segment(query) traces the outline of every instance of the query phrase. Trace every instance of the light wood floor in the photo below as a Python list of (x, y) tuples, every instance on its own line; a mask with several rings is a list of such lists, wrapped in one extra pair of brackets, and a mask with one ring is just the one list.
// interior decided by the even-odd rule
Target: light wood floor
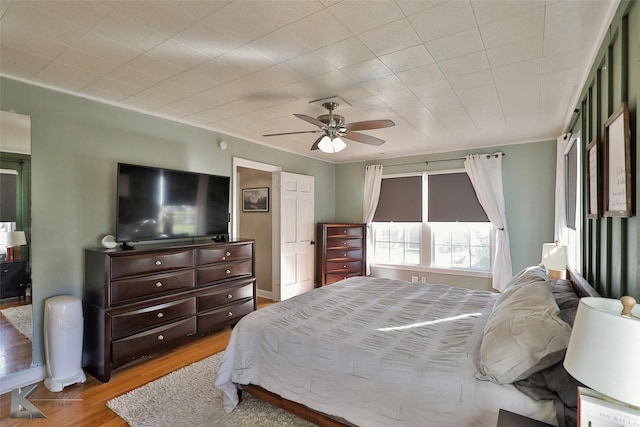
[[(0, 311), (0, 378), (4, 376), (30, 367), (32, 359), (32, 342), (29, 340), (8, 321)], [(0, 303), (0, 309), (2, 309), (29, 304), (31, 304), (31, 299), (17, 299), (12, 301)]]
[[(31, 421), (10, 418), (10, 393), (0, 395), (0, 425), (4, 427), (30, 425), (35, 427), (54, 426), (58, 427), (71, 426), (127, 426), (126, 422), (120, 418), (105, 405), (107, 401), (176, 370), (222, 351), (226, 348), (230, 335), (230, 329), (226, 329), (143, 362), (117, 370), (113, 373), (109, 382), (104, 384), (87, 374), (87, 383), (69, 386), (59, 393), (49, 392), (41, 381), (28, 400), (46, 415), (48, 419), (35, 419)], [(258, 304), (259, 308), (270, 304), (271, 301), (259, 298)]]

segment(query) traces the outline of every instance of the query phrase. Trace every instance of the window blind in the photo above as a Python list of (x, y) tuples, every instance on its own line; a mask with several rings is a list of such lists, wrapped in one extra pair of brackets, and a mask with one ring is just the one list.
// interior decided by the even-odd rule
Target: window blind
[(373, 220), (375, 222), (422, 222), (422, 176), (409, 176), (407, 177), (383, 178), (381, 184), (380, 198), (378, 204)]
[(428, 222), (488, 222), (488, 219), (478, 200), (470, 180), (466, 172), (458, 172), (454, 173), (434, 174), (428, 175)]

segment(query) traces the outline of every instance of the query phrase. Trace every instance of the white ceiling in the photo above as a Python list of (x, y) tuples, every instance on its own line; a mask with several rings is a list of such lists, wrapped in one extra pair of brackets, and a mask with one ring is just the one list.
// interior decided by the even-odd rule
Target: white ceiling
[[(280, 149), (334, 162), (394, 157), (553, 139), (567, 126), (593, 56), (617, 6), (618, 0), (448, 1), (112, 1), (0, 1), (0, 71), (2, 75), (232, 135)], [(374, 119), (392, 119), (396, 127), (362, 132), (388, 141), (379, 148), (347, 140), (347, 149), (331, 156), (309, 148), (318, 136), (310, 134), (264, 138), (261, 134), (313, 130), (314, 126), (293, 116), (297, 112), (315, 117), (327, 111), (308, 101), (336, 95), (350, 103), (336, 110), (350, 122)]]

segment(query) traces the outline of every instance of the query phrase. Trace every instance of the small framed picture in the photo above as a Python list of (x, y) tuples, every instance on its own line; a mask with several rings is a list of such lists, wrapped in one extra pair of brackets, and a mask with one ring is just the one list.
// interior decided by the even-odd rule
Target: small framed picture
[(253, 188), (243, 189), (242, 208), (243, 212), (269, 212), (269, 187), (264, 187), (262, 188)]
[(609, 118), (605, 124), (604, 169), (604, 216), (617, 217), (632, 217), (632, 192), (630, 134), (628, 105), (625, 101)]

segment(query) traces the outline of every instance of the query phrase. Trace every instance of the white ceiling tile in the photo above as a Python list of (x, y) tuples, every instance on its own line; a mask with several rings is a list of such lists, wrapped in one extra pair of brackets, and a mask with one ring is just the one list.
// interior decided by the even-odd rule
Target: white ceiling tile
[(274, 65), (274, 62), (252, 49), (246, 46), (241, 46), (226, 53), (216, 58), (216, 62), (223, 64), (235, 70), (236, 77), (240, 77), (251, 74)]
[(437, 62), (465, 55), (483, 50), (484, 46), (478, 30), (475, 28), (469, 30), (443, 37), (426, 43), (426, 47), (431, 55)]
[(297, 57), (280, 64), (293, 71), (300, 76), (309, 77), (327, 73), (335, 69), (334, 67), (323, 58), (314, 52), (312, 52)]
[(383, 62), (376, 58), (369, 60), (343, 68), (342, 71), (354, 81), (359, 83), (364, 82), (385, 76), (392, 74), (392, 72)]
[(108, 73), (108, 77), (118, 80), (125, 81), (137, 86), (142, 89), (152, 86), (162, 80), (160, 77), (150, 75), (131, 66), (127, 65)]
[(570, 68), (579, 67), (580, 69), (584, 69), (584, 64), (590, 53), (588, 49), (585, 48), (581, 49), (577, 49), (553, 55), (546, 55), (540, 60), (542, 73), (546, 73)]
[(41, 38), (36, 32), (30, 31), (24, 28), (12, 28), (12, 25), (4, 26), (4, 19), (0, 28), (0, 39), (3, 46), (7, 46), (52, 60), (64, 52), (69, 46), (49, 39)]
[(102, 90), (114, 93), (120, 95), (120, 99), (125, 98), (145, 89), (145, 85), (134, 83), (128, 80), (121, 80), (110, 77), (103, 77), (90, 85), (98, 90)]
[(388, 54), (380, 57), (379, 59), (393, 71), (397, 73), (426, 65), (433, 64), (434, 60), (424, 45), (420, 44), (409, 48)]
[(437, 64), (431, 64), (398, 73), (396, 74), (407, 86), (412, 87), (419, 86), (436, 81), (444, 79), (444, 75)]
[(411, 88), (414, 94), (420, 99), (435, 97), (435, 96), (450, 95), (448, 94), (454, 95), (454, 92), (449, 82), (449, 81), (443, 79), (427, 83), (422, 85), (416, 86), (412, 86)]
[(546, 2), (545, 0), (523, 0), (515, 1), (493, 0), (485, 0), (481, 1), (475, 1), (471, 3), (475, 14), (478, 25), (482, 26), (488, 23), (500, 20), (524, 13), (536, 9), (544, 9)]
[(346, 39), (352, 37), (353, 33), (348, 29), (327, 10), (323, 10), (293, 23), (286, 27), (289, 32), (297, 37), (308, 45), (313, 49), (319, 49)]
[(402, 12), (394, 2), (379, 2), (381, 1), (368, 2), (364, 8), (360, 2), (344, 1), (331, 6), (329, 9), (333, 16), (338, 19), (355, 34), (359, 34), (384, 25), (396, 20), (403, 18)]
[(125, 45), (141, 51), (146, 51), (157, 46), (165, 41), (167, 37), (159, 33), (121, 15), (116, 13), (111, 13), (91, 31)]
[(143, 1), (123, 1), (117, 6), (116, 11), (118, 13), (167, 37), (171, 37), (188, 27), (199, 21), (203, 17), (198, 17), (187, 12), (179, 3), (166, 1), (161, 1), (154, 4), (153, 13), (150, 13), (148, 4)]
[(50, 63), (49, 59), (27, 52), (15, 48), (11, 46), (0, 44), (0, 67), (5, 75), (26, 79), (32, 77), (44, 68)]
[(89, 30), (96, 25), (110, 13), (113, 9), (102, 3), (93, 1), (80, 2), (62, 1), (55, 2), (47, 1), (31, 1), (30, 6), (41, 10), (57, 18), (74, 24), (85, 29)]
[(70, 48), (57, 58), (58, 62), (98, 75), (111, 72), (120, 66), (121, 64), (109, 60), (102, 56), (87, 53), (83, 51), (74, 48)]
[(449, 1), (410, 16), (409, 20), (423, 42), (427, 42), (476, 27), (476, 21), (469, 1)]
[[(27, 32), (35, 32), (39, 38), (54, 41), (69, 46), (76, 42), (84, 33), (86, 30), (70, 22), (63, 21), (48, 13), (33, 6), (38, 3), (26, 2), (13, 2), (10, 7), (2, 17), (2, 21), (3, 31), (3, 35), (7, 32), (16, 30), (21, 27)], [(31, 23), (30, 27), (25, 27), (19, 23), (26, 19)], [(37, 29), (37, 31), (32, 30)]]
[(343, 40), (315, 51), (319, 55), (323, 57), (327, 62), (338, 68), (342, 68), (368, 60), (376, 57), (366, 45), (361, 40), (356, 37), (350, 37), (350, 38)]
[(487, 57), (486, 51), (477, 52), (439, 62), (439, 66), (445, 76), (449, 78), (484, 70), (489, 69), (490, 67)]
[(421, 41), (409, 23), (404, 18), (364, 33), (359, 36), (362, 41), (372, 52), (378, 56), (384, 55), (398, 51), (421, 44)]
[(227, 53), (243, 45), (241, 41), (203, 22), (198, 22), (179, 33), (172, 39), (211, 58), (216, 58)]
[(406, 16), (412, 15), (419, 12), (432, 8), (449, 0), (401, 0), (396, 2), (400, 8)]
[(167, 40), (154, 48), (146, 52), (150, 55), (179, 67), (181, 70), (186, 70), (208, 61), (210, 57), (175, 40)]
[(87, 86), (78, 92), (83, 95), (91, 98), (109, 102), (117, 102), (125, 97), (122, 93), (109, 90), (101, 87), (91, 86)]
[(497, 67), (504, 65), (511, 64), (536, 58), (542, 56), (542, 38), (537, 37), (529, 39), (501, 45), (493, 48), (487, 49), (487, 56), (492, 67)]
[(525, 77), (536, 76), (542, 72), (542, 58), (536, 58), (529, 60), (496, 67), (492, 67), (491, 71), (496, 82), (502, 81), (517, 80)]
[[(203, 22), (215, 29), (219, 32), (239, 41), (242, 44), (248, 43), (278, 29), (278, 24), (264, 18), (265, 8), (269, 3), (259, 4), (262, 2), (239, 2), (235, 1), (222, 8), (205, 18)], [(263, 8), (257, 13), (252, 12), (252, 7)]]
[(71, 91), (78, 91), (99, 78), (99, 75), (89, 73), (86, 71), (82, 70), (59, 63), (51, 63), (35, 75), (35, 80), (42, 84), (60, 88), (64, 88)]
[(184, 70), (176, 65), (167, 62), (150, 55), (145, 54), (139, 56), (127, 64), (126, 67), (157, 78), (159, 80), (164, 80), (178, 74)]
[(280, 63), (304, 54), (311, 50), (303, 41), (299, 40), (296, 36), (291, 34), (285, 29), (280, 29), (263, 36), (247, 44), (247, 46), (276, 63)]
[(501, 45), (510, 42), (514, 42), (536, 37), (542, 37), (544, 30), (544, 8), (539, 8), (531, 11), (489, 23), (480, 27), (480, 31), (485, 47), (489, 48)]
[(218, 86), (236, 79), (237, 73), (235, 69), (219, 62), (216, 60), (212, 60), (191, 69), (169, 78), (169, 82), (178, 86), (187, 88), (193, 91), (201, 91), (209, 89), (213, 87)]
[(142, 54), (142, 51), (135, 49), (130, 46), (109, 39), (93, 32), (87, 32), (73, 47), (86, 53), (94, 55), (98, 55), (104, 58), (107, 58), (111, 61), (123, 65), (127, 63), (136, 57)]
[(453, 89), (457, 91), (479, 87), (489, 85), (493, 85), (494, 81), (492, 72), (489, 69), (480, 71), (462, 75), (460, 76), (449, 78), (448, 81)]

